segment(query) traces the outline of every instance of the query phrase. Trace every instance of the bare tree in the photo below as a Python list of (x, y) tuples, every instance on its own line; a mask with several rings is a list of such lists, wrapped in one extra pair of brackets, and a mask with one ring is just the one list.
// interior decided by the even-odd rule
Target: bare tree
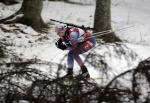
[(46, 27), (46, 25), (43, 20), (41, 16), (41, 12), (43, 7), (43, 0), (24, 0), (22, 6), (17, 12), (10, 16), (4, 19), (2, 19), (1, 18), (0, 23), (13, 23), (17, 22), (22, 23), (28, 25), (32, 27), (36, 30), (42, 30), (43, 27)]
[[(110, 30), (111, 28), (111, 0), (96, 0), (96, 8), (95, 12), (94, 25), (95, 32), (105, 31), (106, 30)], [(116, 33), (111, 33), (108, 35), (104, 35), (99, 38), (101, 38), (106, 42), (118, 42), (122, 41), (114, 34)]]
[(41, 16), (41, 12), (43, 7), (43, 0), (24, 0), (22, 6), (23, 12), (24, 14), (23, 19), (23, 23), (28, 24), (26, 25), (31, 25), (33, 28), (38, 29), (42, 28), (42, 27), (46, 25), (44, 23)]

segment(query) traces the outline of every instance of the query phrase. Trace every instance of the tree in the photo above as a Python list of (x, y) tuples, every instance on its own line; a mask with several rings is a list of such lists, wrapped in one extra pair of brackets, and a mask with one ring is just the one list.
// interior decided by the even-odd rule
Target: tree
[(41, 12), (43, 7), (43, 0), (24, 0), (21, 8), (14, 14), (4, 19), (2, 19), (1, 18), (0, 23), (13, 23), (17, 22), (25, 24), (34, 28), (34, 29), (40, 31), (38, 30), (42, 30), (43, 27), (46, 27), (46, 25), (43, 20), (41, 16)]
[[(111, 26), (111, 0), (96, 0), (96, 6), (95, 13), (94, 22), (94, 26), (95, 32), (98, 32), (112, 29)], [(109, 33), (111, 34), (101, 36), (100, 38), (101, 38), (106, 42), (120, 42), (121, 40), (117, 37), (116, 37), (115, 33)]]
[(43, 0), (24, 0), (22, 6), (23, 11), (24, 15), (22, 19), (24, 20), (22, 20), (24, 24), (30, 25), (37, 30), (43, 27), (44, 26), (46, 25), (44, 23), (41, 16), (41, 12), (43, 7)]

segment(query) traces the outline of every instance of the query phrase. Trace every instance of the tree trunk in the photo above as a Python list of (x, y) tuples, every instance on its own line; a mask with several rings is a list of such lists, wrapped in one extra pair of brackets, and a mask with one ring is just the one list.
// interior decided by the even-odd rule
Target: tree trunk
[[(95, 13), (94, 24), (94, 28), (95, 32), (105, 31), (106, 30), (110, 30), (111, 28), (111, 0), (96, 0), (96, 6)], [(117, 42), (122, 41), (117, 37), (116, 37), (115, 33), (112, 33), (108, 34), (98, 37), (104, 40), (106, 42)]]
[(41, 16), (41, 12), (43, 7), (43, 0), (24, 0), (22, 6), (22, 8), (21, 8), (23, 12), (24, 16), (23, 15), (22, 21), (23, 23), (33, 27), (33, 28), (37, 30), (41, 30), (41, 27), (42, 29), (44, 25), (45, 27), (45, 22), (44, 24), (43, 20)]

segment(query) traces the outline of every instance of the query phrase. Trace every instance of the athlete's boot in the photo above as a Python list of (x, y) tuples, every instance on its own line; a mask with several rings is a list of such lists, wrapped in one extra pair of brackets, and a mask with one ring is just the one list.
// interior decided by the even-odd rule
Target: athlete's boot
[(64, 76), (67, 77), (72, 78), (73, 76), (73, 68), (67, 68), (67, 74)]
[(86, 67), (87, 66), (81, 66), (82, 73), (79, 75), (79, 78), (86, 79), (90, 78), (89, 72), (88, 71)]

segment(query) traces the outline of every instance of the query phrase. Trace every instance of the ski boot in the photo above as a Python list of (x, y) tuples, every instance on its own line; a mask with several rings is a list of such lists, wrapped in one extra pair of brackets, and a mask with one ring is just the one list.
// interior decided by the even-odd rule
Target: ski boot
[(89, 79), (90, 77), (89, 73), (86, 67), (85, 66), (81, 66), (82, 73), (80, 74), (79, 74), (78, 78), (81, 79)]
[(68, 68), (67, 70), (67, 74), (63, 77), (69, 78), (69, 79), (73, 78), (73, 68)]

